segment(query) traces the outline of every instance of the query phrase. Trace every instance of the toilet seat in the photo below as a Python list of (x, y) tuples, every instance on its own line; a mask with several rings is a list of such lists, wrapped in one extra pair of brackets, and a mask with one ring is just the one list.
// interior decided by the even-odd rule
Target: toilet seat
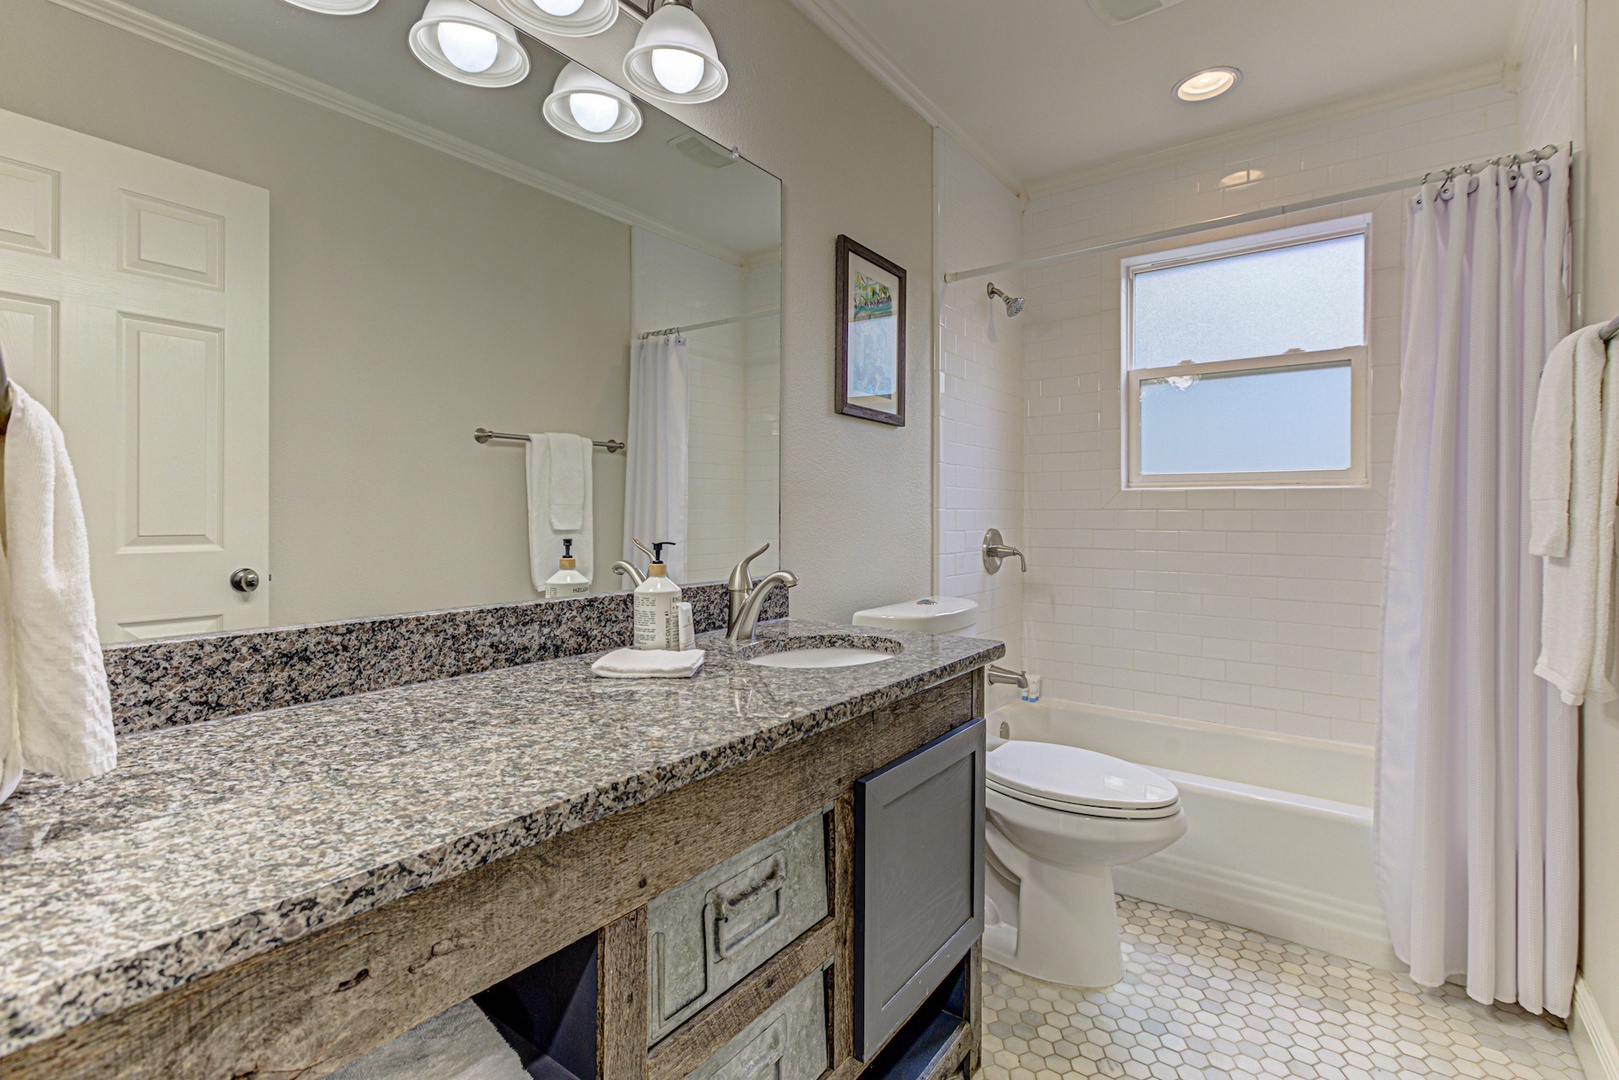
[(1015, 739), (996, 748), (987, 755), (986, 781), (988, 788), (1020, 802), (1072, 814), (1115, 819), (1154, 819), (1171, 817), (1179, 812), (1179, 793), (1172, 782), (1142, 766), (1078, 747)]

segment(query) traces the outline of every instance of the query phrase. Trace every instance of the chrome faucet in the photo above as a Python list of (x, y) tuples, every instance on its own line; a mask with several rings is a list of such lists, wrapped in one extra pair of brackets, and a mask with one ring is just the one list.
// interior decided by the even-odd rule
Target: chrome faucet
[(621, 560), (613, 563), (611, 569), (616, 575), (629, 577), (634, 585), (638, 586), (646, 580), (646, 575), (632, 564), (626, 561)]
[(997, 665), (989, 665), (987, 669), (987, 680), (989, 684), (998, 684), (1015, 685), (1024, 690), (1028, 690), (1028, 683), (1025, 671), (1017, 671)]
[(777, 587), (791, 588), (798, 584), (795, 574), (779, 570), (754, 583), (748, 570), (750, 563), (770, 548), (768, 543), (741, 560), (733, 569), (728, 579), (729, 609), (727, 639), (733, 641), (746, 641), (752, 639), (760, 610), (767, 595)]

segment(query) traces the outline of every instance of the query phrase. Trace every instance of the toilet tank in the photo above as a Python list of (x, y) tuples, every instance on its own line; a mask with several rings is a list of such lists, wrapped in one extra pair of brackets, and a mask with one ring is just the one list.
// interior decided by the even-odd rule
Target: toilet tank
[(852, 618), (853, 625), (898, 631), (910, 631), (934, 634), (969, 634), (976, 623), (978, 604), (970, 599), (942, 596), (931, 596), (913, 600), (857, 611)]

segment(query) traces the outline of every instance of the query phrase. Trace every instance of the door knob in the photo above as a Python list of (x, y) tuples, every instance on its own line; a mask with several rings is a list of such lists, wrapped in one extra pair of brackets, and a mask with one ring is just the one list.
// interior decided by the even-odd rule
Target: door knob
[(260, 583), (259, 573), (251, 568), (241, 568), (230, 574), (230, 583), (234, 590), (244, 593), (250, 593), (256, 590)]

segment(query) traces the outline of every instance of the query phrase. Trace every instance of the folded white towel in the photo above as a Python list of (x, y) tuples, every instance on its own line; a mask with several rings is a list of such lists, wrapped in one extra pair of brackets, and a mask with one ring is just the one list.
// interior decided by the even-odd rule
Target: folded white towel
[[(573, 434), (530, 434), (526, 452), (526, 470), (531, 581), (537, 593), (544, 595), (546, 580), (556, 572), (565, 537), (572, 537), (577, 570), (593, 581), (593, 510), (591, 440)], [(563, 467), (558, 469), (559, 456), (552, 450), (557, 444), (564, 447), (560, 460)], [(570, 527), (557, 527), (558, 520), (578, 522)]]
[(117, 764), (110, 701), (92, 599), (87, 539), (79, 494), (61, 430), (47, 410), (13, 381), (11, 415), (4, 443), (4, 551), (0, 555), (0, 800), (11, 794), (24, 768), (82, 780), (105, 772)]
[(562, 433), (550, 433), (545, 436), (548, 442), (550, 481), (549, 497), (551, 526), (553, 530), (562, 533), (577, 533), (583, 526), (585, 506), (586, 478), (592, 447), (589, 440), (577, 435)]
[(1534, 672), (1557, 687), (1564, 702), (1577, 705), (1586, 700), (1609, 700), (1616, 695), (1607, 677), (1615, 523), (1614, 505), (1619, 486), (1619, 367), (1607, 364), (1607, 347), (1595, 326), (1576, 331), (1555, 347), (1541, 376), (1531, 437), (1530, 488), (1531, 524), (1530, 553), (1544, 556), (1541, 625), (1542, 647)]
[(334, 1073), (331, 1080), (530, 1080), (519, 1058), (476, 1004), (467, 1000), (430, 1019)]
[(607, 653), (592, 664), (592, 671), (599, 676), (610, 678), (691, 678), (702, 667), (706, 654), (704, 650), (694, 649), (679, 651), (624, 648)]

